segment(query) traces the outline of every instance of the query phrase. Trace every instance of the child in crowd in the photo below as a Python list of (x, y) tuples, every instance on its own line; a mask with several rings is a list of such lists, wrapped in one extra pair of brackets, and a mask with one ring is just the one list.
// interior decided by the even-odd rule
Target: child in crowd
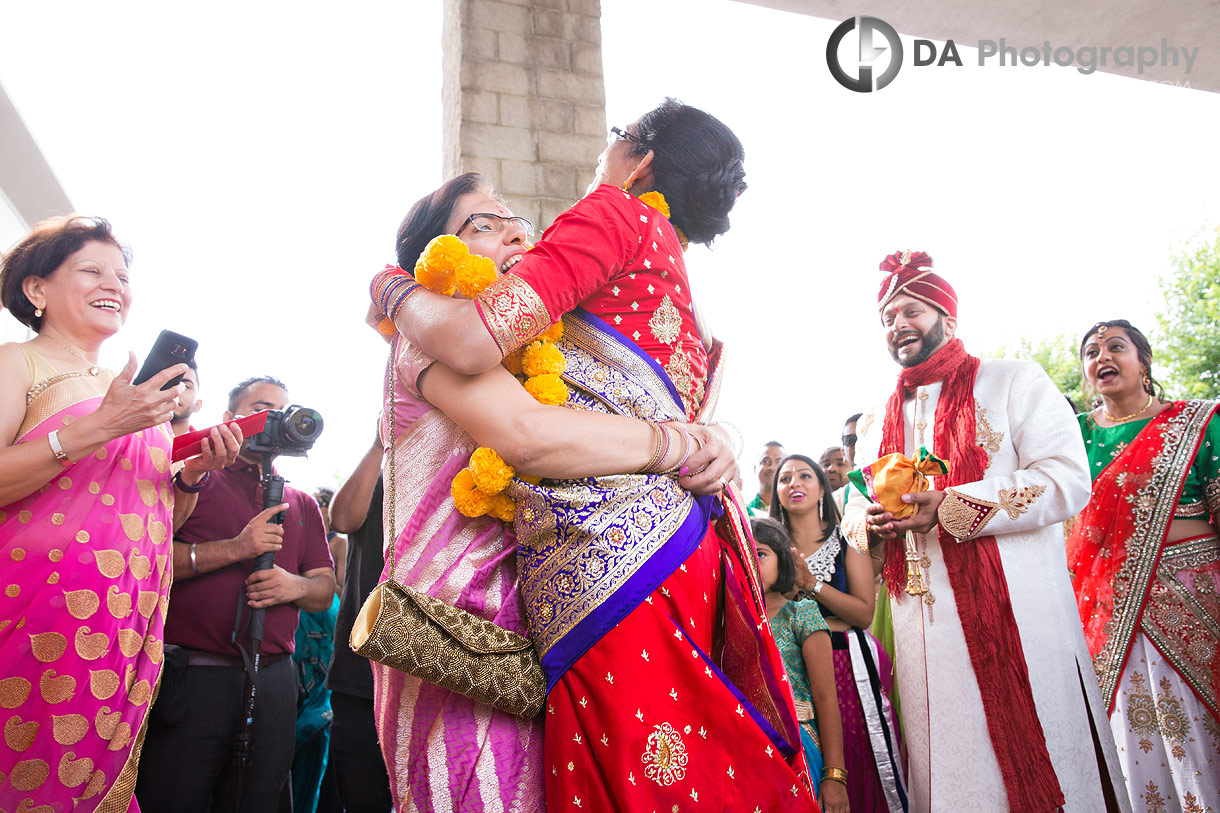
[(821, 777), (818, 800), (825, 813), (849, 813), (841, 724), (835, 688), (835, 679), (829, 631), (815, 600), (790, 601), (785, 595), (795, 592), (795, 566), (789, 535), (781, 523), (769, 518), (753, 518), (750, 523), (755, 538), (761, 584), (765, 592), (766, 613), (793, 692), (803, 746), (812, 777)]

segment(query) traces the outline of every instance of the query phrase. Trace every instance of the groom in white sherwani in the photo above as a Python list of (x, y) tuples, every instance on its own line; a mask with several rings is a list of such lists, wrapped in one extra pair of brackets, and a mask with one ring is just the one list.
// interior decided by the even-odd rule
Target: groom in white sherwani
[(885, 402), (865, 413), (859, 422), (856, 461), (863, 466), (895, 451), (913, 457), (921, 446), (949, 464), (948, 475), (934, 478), (931, 490), (902, 497), (916, 512), (900, 520), (853, 489), (843, 521), (854, 545), (881, 559), (891, 607), (895, 646), (894, 658), (909, 760), (908, 787), (911, 810), (932, 813), (953, 810), (1042, 812), (1128, 810), (1112, 738), (1080, 624), (1066, 564), (1062, 523), (1087, 505), (1090, 487), (1085, 450), (1070, 407), (1043, 370), (1032, 361), (975, 359), (956, 337), (958, 304), (955, 290), (933, 271), (929, 255), (906, 251), (888, 256), (880, 266), (886, 275), (877, 299), (884, 339), (900, 370), (897, 387)]

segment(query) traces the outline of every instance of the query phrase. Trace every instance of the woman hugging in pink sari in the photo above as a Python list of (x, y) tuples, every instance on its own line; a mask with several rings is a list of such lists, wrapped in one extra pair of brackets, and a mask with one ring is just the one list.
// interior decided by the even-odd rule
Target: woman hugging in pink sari
[(116, 241), (106, 220), (75, 216), (42, 222), (2, 259), (0, 281), (4, 307), (38, 335), (28, 342), (0, 345), (0, 557), (4, 572), (0, 597), (0, 719), (5, 738), (0, 753), (0, 810), (45, 813), (139, 810), (133, 795), (145, 720), (158, 685), (163, 655), (161, 636), (172, 573), (169, 561), (173, 517), (187, 515), (195, 502), (190, 490), (212, 469), (231, 462), (240, 444), (240, 432), (214, 430), (203, 452), (172, 477), (169, 426), (182, 385), (160, 389), (188, 368), (181, 363), (134, 387), (135, 356), (118, 375), (98, 367), (99, 346), (122, 326), (131, 304), (127, 250)]
[[(494, 449), (521, 474), (549, 477), (588, 477), (640, 471), (654, 461), (656, 429), (644, 420), (542, 405), (503, 366), (476, 376), (459, 375), (395, 334), (386, 380), (382, 438), (385, 450), (385, 524), (390, 551), (384, 575), (520, 634), (529, 634), (518, 590), (517, 543), (512, 526), (487, 516), (468, 518), (456, 509), (450, 485), (478, 445)], [(373, 666), (376, 721), (396, 809), (404, 811), (543, 811), (542, 719), (523, 720), (374, 661)], [(501, 273), (526, 252), (533, 227), (524, 218), (514, 217), (480, 174), (468, 173), (451, 180), (413, 206), (400, 227), (397, 244), (398, 265), (411, 269), (430, 239), (442, 234), (455, 234), (474, 254), (490, 258)], [(719, 478), (734, 464), (723, 429), (677, 423), (675, 428), (703, 444), (686, 462), (703, 473), (683, 482), (695, 493), (721, 489)], [(676, 441), (656, 466), (678, 467), (682, 445)]]

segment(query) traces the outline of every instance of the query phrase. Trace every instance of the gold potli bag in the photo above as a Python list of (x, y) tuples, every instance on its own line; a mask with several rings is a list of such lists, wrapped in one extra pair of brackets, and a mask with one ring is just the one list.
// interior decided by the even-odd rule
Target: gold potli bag
[[(539, 714), (545, 701), (546, 682), (538, 654), (529, 639), (398, 582), (396, 573), (371, 591), (353, 625), (349, 643), (355, 653), (516, 716), (529, 719)], [(388, 452), (387, 491), (390, 505), (388, 529), (392, 546), (397, 537), (394, 526), (394, 447), (393, 399), (398, 365), (391, 359), (390, 403), (391, 439)]]

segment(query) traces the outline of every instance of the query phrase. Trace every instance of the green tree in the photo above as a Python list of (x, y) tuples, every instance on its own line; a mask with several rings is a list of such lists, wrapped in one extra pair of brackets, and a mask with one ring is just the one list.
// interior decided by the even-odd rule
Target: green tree
[(1160, 369), (1167, 396), (1174, 398), (1220, 398), (1220, 227), (1211, 233), (1211, 242), (1204, 242), (1192, 253), (1189, 249), (1173, 259), (1173, 273), (1160, 279), (1160, 286), (1165, 297), (1165, 309), (1157, 315), (1159, 335), (1154, 348), (1154, 362)]
[(1034, 340), (1025, 337), (1013, 348), (1000, 347), (995, 353), (995, 357), (1019, 358), (1035, 361), (1044, 369), (1061, 392), (1072, 400), (1078, 410), (1086, 409), (1088, 403), (1083, 390), (1083, 378), (1077, 352), (1077, 339), (1067, 333), (1052, 337)]

